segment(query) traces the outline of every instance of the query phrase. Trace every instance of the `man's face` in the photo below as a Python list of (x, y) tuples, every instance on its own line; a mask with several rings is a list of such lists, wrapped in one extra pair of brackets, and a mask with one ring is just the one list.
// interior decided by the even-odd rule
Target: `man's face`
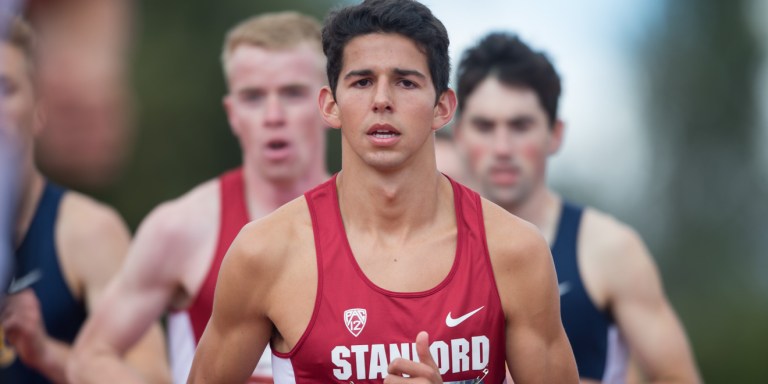
[(522, 87), (512, 87), (502, 84), (496, 78), (488, 77), (467, 97), (465, 108), (455, 130), (457, 144), (467, 158), (470, 171), (484, 196), (502, 206), (509, 208), (522, 205), (537, 189), (545, 187), (545, 175), (547, 158), (559, 148), (563, 125), (558, 121), (552, 126), (534, 90)]
[[(382, 170), (392, 170), (407, 166), (415, 159), (434, 155), (431, 138), (434, 131), (448, 122), (453, 114), (455, 97), (452, 91), (444, 92), (435, 106), (435, 92), (425, 55), (412, 40), (397, 34), (374, 33), (356, 37), (349, 41), (343, 51), (343, 66), (339, 76), (335, 99), (326, 87), (321, 95), (321, 107), (329, 125), (342, 129), (344, 160), (359, 159), (369, 166)], [(345, 161), (345, 167), (351, 165)]]
[(35, 135), (40, 131), (40, 121), (36, 118), (35, 101), (35, 94), (28, 62), (23, 52), (18, 48), (3, 41), (0, 45), (0, 91), (2, 95), (0, 99), (0, 129), (4, 130), (3, 135), (16, 141), (22, 145), (25, 153), (30, 153)]
[(317, 106), (317, 95), (324, 84), (323, 55), (315, 48), (308, 44), (285, 50), (272, 50), (244, 44), (235, 48), (227, 62), (226, 69), (229, 93), (223, 100), (230, 124), (241, 145), (245, 161), (256, 168), (265, 179), (277, 182), (291, 181), (305, 176), (319, 162), (324, 163), (325, 147), (324, 124)]

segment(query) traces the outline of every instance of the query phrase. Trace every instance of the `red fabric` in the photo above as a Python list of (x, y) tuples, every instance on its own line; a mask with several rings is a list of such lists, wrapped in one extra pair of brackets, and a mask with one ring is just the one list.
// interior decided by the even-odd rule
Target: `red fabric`
[[(318, 262), (318, 292), (312, 318), (306, 331), (293, 350), (286, 354), (274, 352), (278, 356), (291, 359), (297, 383), (334, 382), (372, 383), (381, 381), (388, 364), (395, 356), (395, 349), (404, 357), (415, 357), (415, 336), (422, 330), (429, 332), (432, 353), (441, 369), (444, 381), (473, 380), (483, 376), (483, 368), (489, 368), (484, 383), (502, 383), (505, 377), (505, 321), (488, 254), (479, 195), (452, 180), (458, 226), (457, 249), (452, 269), (444, 280), (432, 289), (423, 292), (403, 293), (388, 291), (377, 286), (366, 277), (353, 256), (344, 229), (338, 204), (334, 178), (305, 194), (312, 218)], [(465, 317), (460, 324), (450, 328), (446, 319), (449, 313), (453, 319)]]
[(222, 260), (232, 242), (243, 226), (249, 222), (245, 198), (243, 177), (241, 167), (223, 174), (220, 178), (220, 204), (221, 208), (220, 219), (220, 226), (215, 254), (207, 276), (193, 304), (187, 309), (192, 323), (196, 343), (198, 343), (211, 315), (216, 283)]

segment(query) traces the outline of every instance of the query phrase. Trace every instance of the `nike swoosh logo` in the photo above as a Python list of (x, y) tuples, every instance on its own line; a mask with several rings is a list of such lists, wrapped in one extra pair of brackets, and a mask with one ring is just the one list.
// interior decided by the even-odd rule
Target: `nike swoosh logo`
[(42, 273), (39, 269), (35, 269), (30, 272), (22, 277), (13, 281), (8, 289), (8, 294), (14, 294), (19, 292), (29, 287), (41, 279)]
[(561, 296), (565, 295), (567, 293), (571, 290), (571, 286), (570, 282), (566, 282), (568, 281), (561, 283), (558, 284), (559, 294)]
[(480, 307), (460, 317), (456, 318), (452, 318), (451, 313), (450, 311), (448, 315), (447, 316), (445, 322), (448, 327), (454, 327), (460, 324), (473, 315), (485, 307), (483, 306)]

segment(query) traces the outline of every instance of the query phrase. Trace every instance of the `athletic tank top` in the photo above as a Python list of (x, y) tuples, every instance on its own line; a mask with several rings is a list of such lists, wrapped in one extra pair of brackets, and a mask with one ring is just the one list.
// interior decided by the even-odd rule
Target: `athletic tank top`
[(562, 321), (572, 347), (580, 376), (606, 383), (623, 383), (626, 379), (626, 373), (628, 354), (626, 346), (610, 314), (597, 308), (588, 295), (581, 278), (578, 263), (578, 237), (583, 208), (564, 201), (552, 252), (559, 284)]
[(350, 249), (340, 214), (335, 177), (305, 194), (312, 220), (318, 267), (318, 283), (316, 301), (310, 323), (293, 349), (287, 353), (274, 352), (273, 367), (276, 383), (380, 383), (386, 374), (388, 364), (397, 357), (416, 360), (415, 339), (419, 331), (428, 331), (430, 338), (430, 350), (446, 383), (503, 383), (505, 376), (505, 320), (487, 249), (480, 199), (476, 193), (452, 181), (457, 221), (457, 247), (452, 267), (446, 278), (433, 288), (422, 292), (393, 292), (377, 286), (365, 276)]
[[(60, 268), (55, 238), (55, 229), (61, 200), (66, 191), (50, 182), (46, 182), (40, 201), (25, 237), (16, 252), (16, 261), (15, 278), (21, 278), (38, 270), (41, 278), (31, 286), (40, 303), (43, 321), (48, 335), (57, 340), (69, 344), (73, 342), (86, 317), (85, 304), (71, 293)], [(26, 366), (16, 357), (10, 366), (0, 363), (0, 383), (23, 383), (27, 384), (50, 383), (46, 378)]]
[[(186, 309), (169, 314), (167, 323), (171, 366), (174, 383), (186, 383), (191, 367), (196, 347), (204, 331), (212, 312), (215, 288), (221, 263), (232, 242), (243, 226), (249, 221), (245, 198), (245, 190), (241, 167), (227, 172), (219, 178), (221, 212), (218, 239), (210, 268), (200, 289), (191, 305)], [(249, 382), (256, 383), (272, 383), (271, 374), (270, 353), (266, 350)]]

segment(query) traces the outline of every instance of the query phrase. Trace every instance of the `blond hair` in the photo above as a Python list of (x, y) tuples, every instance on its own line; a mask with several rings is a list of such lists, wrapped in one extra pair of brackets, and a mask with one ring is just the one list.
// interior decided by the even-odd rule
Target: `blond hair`
[(322, 25), (314, 18), (292, 11), (285, 12), (268, 13), (255, 16), (245, 20), (235, 26), (227, 33), (221, 58), (225, 67), (231, 55), (238, 46), (244, 44), (276, 50), (293, 48), (303, 43), (315, 45), (322, 56), (321, 35)]

